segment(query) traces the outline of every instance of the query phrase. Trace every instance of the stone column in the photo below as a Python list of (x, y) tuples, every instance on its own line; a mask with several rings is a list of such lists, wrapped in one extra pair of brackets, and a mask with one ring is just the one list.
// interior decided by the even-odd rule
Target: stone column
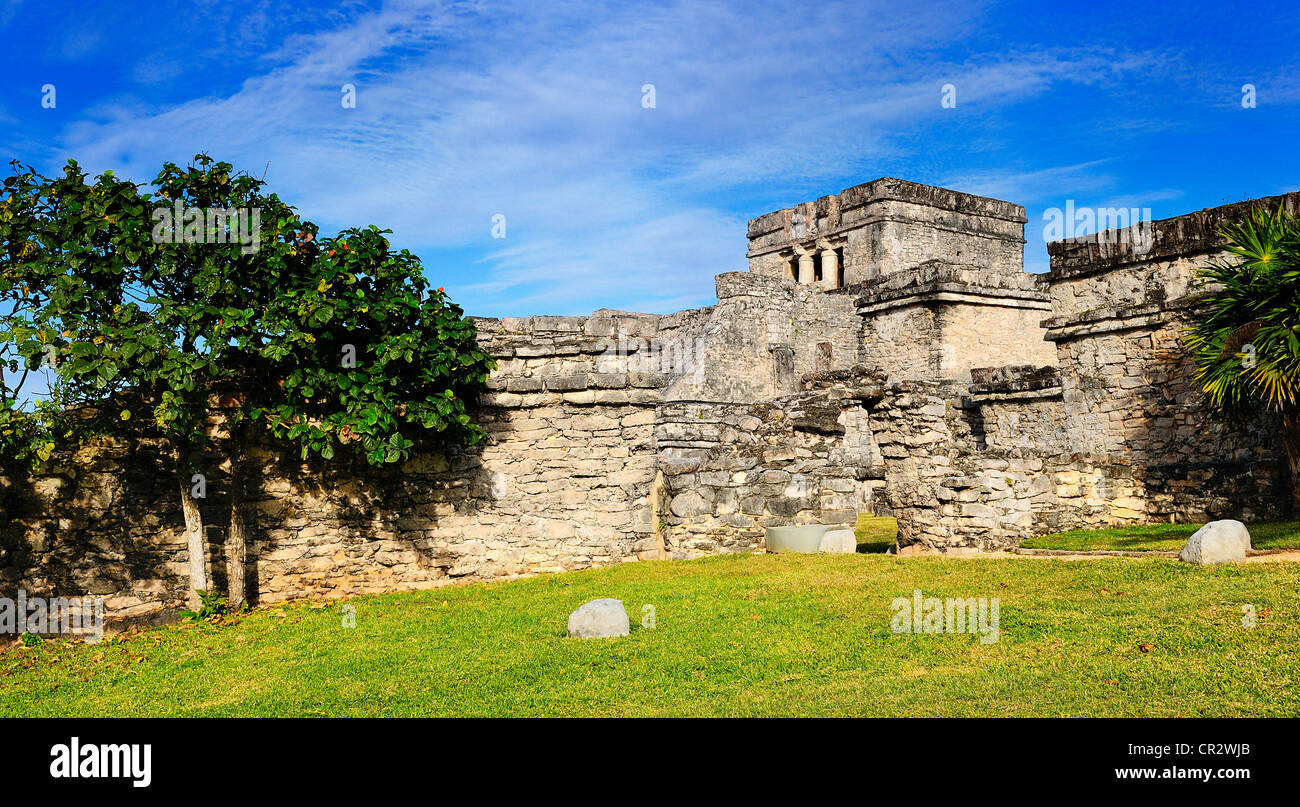
[(822, 280), (822, 287), (827, 290), (838, 289), (838, 255), (834, 249), (824, 249), (821, 254)]
[(800, 253), (799, 260), (799, 269), (797, 281), (801, 284), (809, 284), (813, 283), (815, 272), (815, 254), (811, 252)]

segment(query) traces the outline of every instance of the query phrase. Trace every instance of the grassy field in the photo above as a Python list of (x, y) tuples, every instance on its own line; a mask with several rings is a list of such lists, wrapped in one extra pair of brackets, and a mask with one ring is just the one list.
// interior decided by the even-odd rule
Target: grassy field
[(878, 517), (863, 513), (858, 516), (855, 530), (859, 553), (867, 553), (884, 552), (895, 543), (897, 535), (897, 520), (889, 517)]
[[(657, 561), (501, 583), (362, 597), (347, 602), (355, 609), (355, 628), (344, 627), (344, 603), (304, 603), (255, 611), (222, 628), (204, 624), (152, 629), (92, 646), (54, 642), (0, 653), (0, 715), (325, 715), (354, 716), (417, 715), (800, 715), (1179, 716), (1300, 715), (1300, 564), (1280, 563), (1198, 568), (1164, 558), (1087, 560), (898, 558), (881, 554), (723, 556), (694, 561)], [(891, 631), (891, 601), (919, 589), (927, 596), (999, 598), (1000, 637), (990, 645), (969, 634), (896, 634)], [(563, 636), (568, 613), (598, 596), (621, 598), (633, 619), (632, 635), (620, 639), (578, 640)], [(645, 604), (654, 606), (655, 628), (639, 627)], [(1253, 629), (1241, 624), (1245, 603), (1260, 615)]]
[[(1073, 550), (1179, 551), (1184, 547), (1188, 538), (1203, 525), (1197, 524), (1158, 524), (1099, 530), (1060, 532), (1027, 540), (1021, 545), (1026, 548)], [(1300, 522), (1280, 522), (1248, 525), (1252, 548), (1257, 549), (1300, 549)]]

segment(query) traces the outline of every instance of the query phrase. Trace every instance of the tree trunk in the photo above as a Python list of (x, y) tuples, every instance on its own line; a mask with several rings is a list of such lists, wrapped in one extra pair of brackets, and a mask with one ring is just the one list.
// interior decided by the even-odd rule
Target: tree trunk
[(189, 562), (190, 583), (187, 599), (190, 610), (198, 611), (200, 604), (198, 590), (208, 591), (209, 587), (207, 558), (201, 510), (193, 494), (190, 469), (185, 461), (183, 449), (177, 449), (176, 473), (178, 477), (181, 503), (185, 527), (185, 533)]
[(237, 435), (233, 435), (235, 444), (231, 459), (230, 492), (230, 515), (226, 546), (229, 608), (234, 612), (243, 607), (246, 598), (245, 585), (247, 530), (244, 514), (244, 502), (246, 479), (246, 463), (243, 447), (243, 429)]
[(1287, 455), (1290, 471), (1290, 492), (1291, 514), (1292, 518), (1300, 519), (1300, 410), (1291, 409), (1284, 412), (1282, 417), (1283, 433), (1283, 442)]

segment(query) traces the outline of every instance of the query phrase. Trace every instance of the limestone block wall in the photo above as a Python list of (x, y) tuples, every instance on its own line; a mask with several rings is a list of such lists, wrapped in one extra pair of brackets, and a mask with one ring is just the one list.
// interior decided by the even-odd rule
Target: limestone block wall
[[(1050, 245), (1054, 268), (1044, 279), (1052, 310), (1039, 331), (1057, 354), (1052, 361), (1038, 348), (1027, 365), (970, 369), (968, 376), (943, 372), (932, 351), (950, 341), (978, 345), (980, 310), (971, 300), (962, 300), (952, 309), (975, 327), (960, 328), (922, 294), (907, 295), (924, 281), (885, 283), (859, 299), (859, 308), (865, 315), (863, 360), (884, 365), (895, 382), (870, 414), (887, 469), (886, 495), (900, 521), (900, 550), (960, 552), (1005, 548), (1046, 531), (1162, 521), (1198, 522), (1218, 518), (1267, 519), (1285, 516), (1288, 477), (1273, 416), (1266, 412), (1232, 428), (1209, 417), (1182, 339), (1197, 306), (1196, 268), (1219, 256), (1217, 229), (1246, 209), (1237, 205), (1152, 224), (1144, 252), (1112, 233)], [(924, 349), (908, 347), (890, 357), (891, 339), (870, 340), (885, 328), (918, 333)], [(1300, 193), (1251, 203), (1296, 210)], [(894, 300), (906, 300), (906, 320)]]
[[(831, 372), (855, 359), (858, 324), (850, 295), (819, 295), (782, 281), (742, 273), (720, 279), (719, 305), (664, 317), (602, 310), (589, 317), (477, 318), (480, 341), (498, 362), (477, 416), (488, 438), (475, 449), (444, 452), (418, 447), (403, 466), (375, 469), (353, 461), (300, 462), (281, 447), (263, 443), (252, 450), (256, 483), (248, 493), (250, 599), (261, 604), (302, 596), (337, 596), (574, 569), (639, 559), (755, 549), (767, 524), (830, 519), (849, 524), (869, 502), (883, 475), (864, 410), (805, 391), (797, 378), (815, 370)], [(165, 443), (145, 433), (123, 431), (75, 455), (60, 454), (36, 474), (0, 475), (0, 588), (65, 596), (104, 594), (109, 620), (149, 621), (170, 618), (188, 596), (188, 564), (177, 483)], [(228, 469), (220, 451), (206, 462), (209, 495), (201, 501), (214, 586), (223, 588)], [(798, 388), (792, 396), (772, 398), (779, 381)], [(773, 346), (789, 350), (785, 368), (776, 367)]]
[(943, 378), (947, 370), (944, 361), (946, 355), (942, 350), (941, 318), (937, 307), (916, 302), (879, 310), (862, 320), (862, 362), (867, 365), (882, 368), (891, 380)]
[[(1036, 349), (1028, 365), (969, 370), (970, 383), (896, 383), (872, 415), (887, 469), (887, 494), (900, 520), (900, 546), (907, 551), (965, 551), (1009, 546), (1044, 531), (1160, 521), (1199, 522), (1218, 518), (1269, 519), (1285, 516), (1288, 478), (1275, 416), (1264, 412), (1235, 427), (1223, 426), (1209, 416), (1182, 339), (1197, 306), (1196, 268), (1220, 256), (1218, 230), (1253, 205), (1300, 210), (1300, 193), (1200, 212), (1148, 225), (1144, 241), (1112, 232), (1049, 245), (1053, 270), (1042, 280), (1052, 305), (1040, 331), (1056, 352), (1055, 361)], [(894, 322), (896, 330), (925, 325), (922, 341), (930, 348), (955, 340), (978, 346), (977, 328), (947, 327), (934, 307), (928, 321)], [(868, 336), (900, 315), (888, 308), (891, 294), (905, 300), (907, 284), (894, 291), (886, 286), (860, 300), (860, 311), (878, 318), (863, 330)], [(936, 371), (936, 361), (909, 347), (891, 372), (891, 379), (954, 377)], [(864, 360), (890, 360), (866, 339)], [(953, 309), (978, 324), (979, 308), (966, 304)]]
[[(252, 451), (258, 479), (248, 498), (251, 533), (247, 582), (254, 601), (264, 603), (304, 596), (338, 596), (587, 567), (634, 559), (656, 549), (652, 484), (656, 473), (652, 402), (605, 405), (550, 402), (485, 409), (480, 415), (490, 438), (480, 451), (419, 452), (399, 468), (374, 469), (354, 463), (303, 463), (268, 445)], [(0, 587), (10, 596), (19, 588), (59, 596), (105, 595), (109, 619), (148, 617), (182, 606), (188, 593), (188, 560), (175, 476), (161, 443), (124, 435), (52, 464), (33, 478), (3, 477), (4, 515), (0, 522)], [(224, 586), (223, 539), (228, 510), (225, 470), (214, 464), (202, 510), (209, 525), (209, 556), (217, 585)]]
[(1013, 392), (1012, 384), (971, 386), (950, 380), (889, 383), (884, 398), (870, 410), (886, 471), (885, 495), (899, 523), (899, 553), (934, 552), (958, 554), (1010, 549), (1031, 536), (1059, 530), (1111, 526), (1140, 501), (1140, 491), (1129, 464), (1122, 458), (1060, 452), (1049, 437), (1051, 419), (1061, 411), (1060, 391), (1048, 385)]
[(1064, 409), (1059, 371), (1054, 366), (1009, 365), (991, 368), (975, 368), (971, 370), (972, 382), (962, 403), (970, 429), (974, 449), (982, 449), (1028, 452), (1050, 456), (1068, 452), (1067, 435), (1063, 429)]
[(952, 379), (970, 381), (971, 368), (999, 364), (1056, 364), (1056, 351), (1052, 343), (1045, 341), (1040, 321), (1051, 311), (1047, 293), (1034, 275), (1008, 274), (985, 268), (931, 259), (910, 271), (862, 288), (856, 304), (862, 319), (862, 363), (882, 368), (892, 380)]
[(602, 565), (635, 558), (655, 549), (653, 407), (649, 404), (576, 404), (562, 401), (489, 408), (480, 414), (490, 438), (480, 451), (418, 454), (398, 469), (376, 472), (361, 467), (326, 469), (319, 488), (306, 485), (319, 469), (301, 468), (293, 476), (270, 475), (256, 506), (259, 513), (252, 559), (262, 603), (312, 594), (337, 595), (438, 585), (457, 580), (484, 580)]
[(807, 374), (847, 368), (857, 364), (859, 323), (851, 296), (844, 293), (821, 293), (782, 277), (768, 277), (746, 271), (717, 275), (718, 305), (702, 310), (680, 325), (671, 319), (673, 337), (693, 345), (692, 364), (677, 374), (665, 393), (666, 400), (747, 403), (766, 401), (801, 390), (800, 379)]
[(938, 329), (941, 336), (939, 369), (943, 377), (970, 381), (972, 368), (994, 364), (1056, 364), (1057, 356), (1053, 345), (1041, 338), (1043, 331), (1040, 324), (1045, 312), (1036, 306), (1021, 305), (1005, 300), (998, 304), (984, 305), (946, 305), (938, 308)]
[[(654, 414), (669, 379), (655, 364), (661, 352), (657, 317), (599, 311), (595, 316), (478, 320), (480, 340), (499, 359), (478, 417), (488, 435), (484, 446), (443, 453), (419, 448), (403, 466), (374, 469), (356, 462), (302, 463), (279, 446), (261, 445), (252, 452), (259, 482), (249, 493), (250, 536), (248, 582), (252, 600), (264, 603), (301, 596), (337, 596), (578, 568), (658, 556)], [(183, 604), (188, 592), (188, 567), (177, 481), (165, 445), (146, 433), (121, 432), (75, 454), (59, 454), (35, 474), (0, 474), (0, 589), (67, 596), (104, 595), (109, 619), (161, 619)], [(215, 583), (224, 585), (223, 537), (228, 516), (227, 467), (217, 455), (207, 462), (208, 497), (201, 501)]]
[(1219, 231), (1225, 223), (1237, 219), (1253, 207), (1262, 207), (1270, 211), (1280, 207), (1292, 214), (1300, 213), (1300, 191), (1208, 209), (1146, 224), (1139, 236), (1123, 231), (1108, 230), (1101, 233), (1047, 244), (1051, 269), (1044, 279), (1050, 291), (1054, 316), (1068, 318), (1088, 312), (1145, 305), (1157, 306), (1188, 296), (1193, 290), (1196, 267), (1221, 256)]
[(173, 462), (161, 440), (136, 438), (109, 439), (71, 454), (55, 455), (38, 475), (0, 470), (0, 596), (14, 597), (18, 591), (57, 596), (104, 596), (106, 613), (130, 616), (150, 615), (164, 605), (180, 605), (178, 582), (189, 567), (179, 500), (179, 486), (172, 472)]
[(881, 487), (883, 474), (879, 450), (873, 441), (867, 412), (855, 396), (864, 392), (842, 388), (809, 390), (765, 404), (668, 403), (657, 412), (656, 436), (665, 492), (663, 518), (666, 548), (671, 557), (686, 558), (708, 553), (753, 551), (762, 547), (765, 527), (813, 523), (852, 526), (859, 512), (874, 510), (874, 492)]
[[(985, 204), (996, 200), (968, 201), (977, 198), (962, 194), (934, 202), (953, 204), (952, 208), (904, 199), (885, 198), (870, 204), (864, 212), (864, 221), (878, 222), (875, 227), (850, 233), (846, 250), (846, 266), (862, 266), (863, 273), (851, 275), (852, 279), (872, 280), (871, 266), (878, 267), (878, 277), (905, 271), (929, 259), (940, 257), (954, 262), (986, 266), (999, 271), (1020, 272), (1023, 252), (1023, 209), (1002, 209), (1006, 203)], [(859, 259), (849, 264), (849, 256)]]
[(1195, 381), (1183, 340), (1191, 311), (1184, 306), (1128, 317), (1125, 311), (1100, 319), (1083, 317), (1060, 321), (1048, 334), (1057, 344), (1061, 358), (1065, 432), (1073, 451), (1128, 457), (1141, 470), (1147, 486), (1147, 500), (1141, 511), (1150, 520), (1198, 520), (1233, 516), (1247, 519), (1279, 517), (1284, 511), (1287, 476), (1282, 448), (1274, 438), (1280, 428), (1276, 415), (1262, 411), (1242, 425), (1226, 426), (1207, 414), (1203, 393)]
[(1197, 267), (1222, 257), (1217, 233), (1223, 223), (1255, 205), (1300, 210), (1300, 192), (1200, 212), (1150, 225), (1150, 250), (1137, 254), (1128, 243), (1107, 233), (1048, 246), (1054, 264), (1046, 279), (1052, 294), (1054, 316), (1044, 322), (1049, 340), (1058, 346), (1066, 424), (1072, 450), (1128, 457), (1139, 472), (1146, 491), (1140, 511), (1142, 519), (1191, 521), (1227, 517), (1250, 519), (1276, 518), (1284, 514), (1288, 479), (1282, 447), (1274, 437), (1280, 428), (1276, 415), (1263, 411), (1237, 426), (1225, 426), (1210, 417), (1183, 340), (1198, 305)]

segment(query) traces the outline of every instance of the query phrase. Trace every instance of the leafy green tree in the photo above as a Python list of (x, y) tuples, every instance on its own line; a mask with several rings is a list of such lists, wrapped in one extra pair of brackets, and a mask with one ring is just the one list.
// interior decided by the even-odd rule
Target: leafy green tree
[(1209, 288), (1206, 307), (1187, 335), (1197, 377), (1218, 415), (1237, 421), (1265, 409), (1279, 411), (1283, 429), (1282, 437), (1291, 472), (1291, 500), (1294, 513), (1300, 513), (1300, 221), (1280, 209), (1274, 213), (1256, 207), (1241, 220), (1227, 225), (1222, 232), (1228, 256), (1200, 270), (1201, 279)]
[[(104, 294), (111, 281), (113, 259), (101, 253), (114, 249), (99, 233), (106, 219), (118, 208), (122, 186), (108, 175), (81, 199), (76, 192), (66, 205), (58, 199), (60, 193), (79, 183), (68, 174), (61, 180), (48, 180), (14, 164), (15, 174), (4, 181), (0, 195), (0, 455), (3, 460), (35, 464), (51, 456), (54, 429), (74, 427), (77, 420), (63, 417), (63, 410), (87, 402), (85, 384), (69, 384), (47, 371), (54, 370), (60, 350), (69, 348), (72, 334), (55, 321), (42, 316), (51, 307), (62, 308), (73, 321), (86, 311), (89, 300)], [(81, 268), (82, 276), (75, 284), (71, 279), (47, 283), (42, 248), (64, 252), (67, 260)], [(22, 392), (36, 370), (49, 385), (45, 398), (37, 400), (34, 406), (25, 406)], [(84, 219), (84, 228), (96, 245), (82, 254), (67, 239), (68, 232), (82, 225), (70, 222), (72, 218)], [(67, 220), (60, 224), (54, 212), (64, 210)]]
[(245, 600), (246, 490), (258, 470), (249, 463), (249, 449), (260, 440), (292, 445), (303, 459), (349, 451), (376, 465), (403, 461), (421, 433), (432, 433), (438, 446), (473, 444), (483, 439), (469, 409), (491, 370), (490, 358), (478, 347), (473, 322), (439, 290), (431, 291), (415, 255), (393, 249), (379, 228), (350, 229), (329, 240), (252, 176), (199, 154), (190, 166), (164, 165), (149, 194), (106, 173), (91, 183), (72, 161), (59, 180), (16, 166), (0, 206), (0, 240), (7, 250), (0, 268), (0, 299), (25, 299), (0, 331), (0, 342), (12, 344), (28, 369), (54, 356), (54, 370), (69, 399), (96, 404), (100, 410), (127, 422), (144, 406), (173, 447), (190, 551), (192, 589), (209, 590), (200, 514), (191, 491), (198, 456), (224, 455), (230, 466), (230, 514), (226, 545), (230, 607), (239, 608)]

